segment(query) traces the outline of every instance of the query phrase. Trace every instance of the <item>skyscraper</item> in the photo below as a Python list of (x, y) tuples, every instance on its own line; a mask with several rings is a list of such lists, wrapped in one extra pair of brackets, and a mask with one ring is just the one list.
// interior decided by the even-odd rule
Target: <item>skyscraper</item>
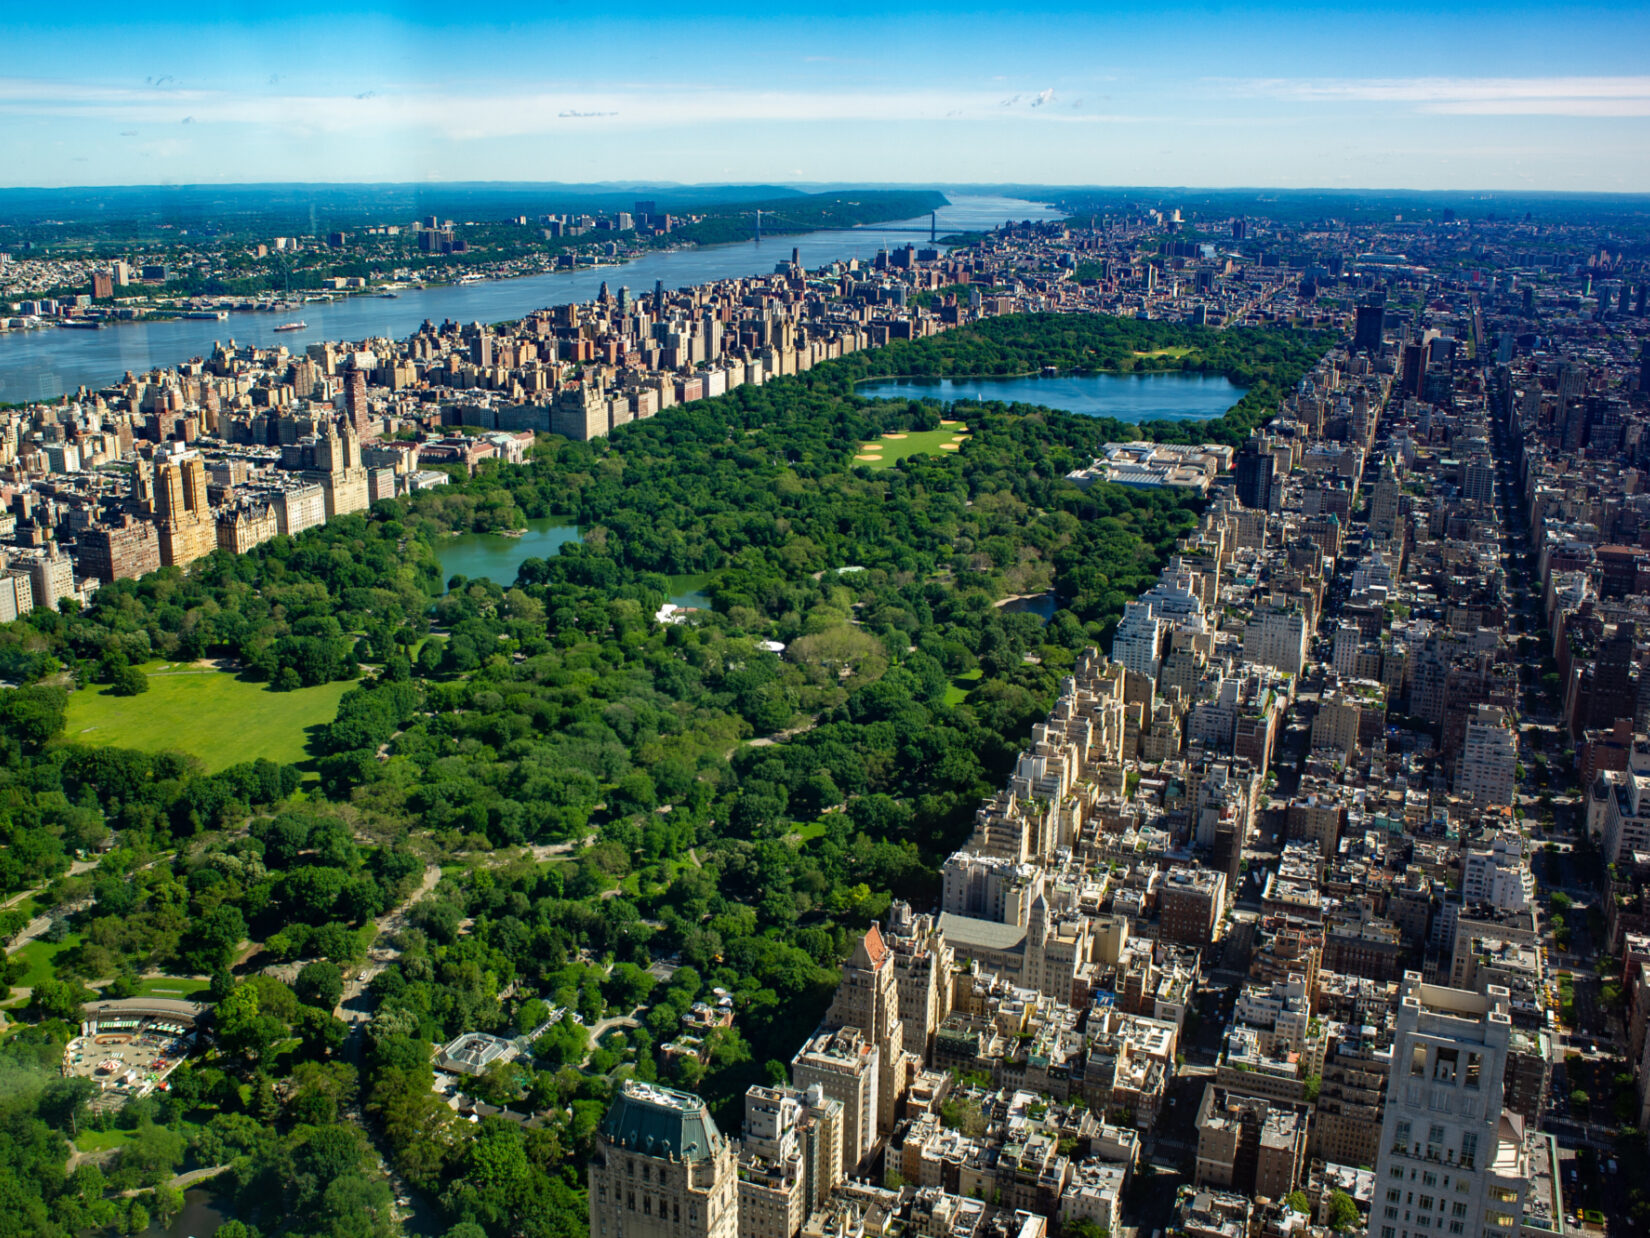
[(1259, 442), (1251, 437), (1243, 446), (1236, 461), (1236, 489), (1238, 502), (1245, 508), (1265, 511), (1270, 505), (1270, 492), (1276, 463), (1272, 454), (1262, 450)]
[(1356, 322), (1354, 338), (1354, 350), (1375, 354), (1381, 351), (1385, 327), (1385, 317), (1386, 313), (1384, 303), (1375, 305), (1359, 305), (1356, 310)]
[(1379, 1238), (1473, 1238), (1517, 1235), (1522, 1222), (1528, 1165), (1521, 1120), (1504, 1112), (1504, 1079), (1512, 1033), (1509, 992), (1504, 986), (1489, 985), (1483, 994), (1424, 984), (1418, 972), (1406, 972), (1402, 983), (1385, 1102), (1370, 1231)]

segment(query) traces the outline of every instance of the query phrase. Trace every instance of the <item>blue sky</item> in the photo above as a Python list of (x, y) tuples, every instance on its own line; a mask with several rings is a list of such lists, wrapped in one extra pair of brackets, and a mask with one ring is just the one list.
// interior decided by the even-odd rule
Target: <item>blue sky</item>
[(1349, 11), (1272, 3), (1161, 5), (1043, 3), (1030, 12), (997, 4), (767, 3), (755, 6), (539, 4), (524, 21), (479, 18), (480, 5), (412, 3), (388, 11), (300, 0), (261, 6), (177, 0), (160, 16), (132, 17), (154, 7), (90, 1), (10, 17), (0, 73), (0, 185), (69, 185), (281, 180), (549, 180), (987, 182), (1650, 191), (1650, 4), (1368, 4)]

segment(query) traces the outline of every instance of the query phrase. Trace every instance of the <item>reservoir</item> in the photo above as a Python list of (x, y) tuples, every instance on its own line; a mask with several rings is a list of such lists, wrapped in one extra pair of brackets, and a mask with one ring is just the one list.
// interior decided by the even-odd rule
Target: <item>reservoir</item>
[[(562, 546), (582, 540), (577, 527), (562, 516), (528, 520), (524, 533), (518, 535), (468, 533), (439, 539), (434, 546), (444, 583), (456, 575), (470, 579), (487, 579), (505, 588), (513, 587), (521, 563), (531, 558), (549, 559), (559, 553)], [(704, 591), (712, 578), (708, 573), (667, 576), (669, 601), (681, 607), (709, 609), (710, 600)]]
[(963, 400), (1034, 404), (1087, 416), (1108, 417), (1131, 423), (1158, 420), (1202, 420), (1220, 417), (1243, 397), (1244, 391), (1223, 376), (1184, 372), (1128, 375), (1098, 374), (987, 378), (875, 380), (858, 385), (856, 394), (866, 397), (952, 401)]
[[(301, 352), (310, 342), (409, 337), (425, 321), (492, 322), (517, 319), (537, 308), (592, 299), (605, 281), (613, 292), (626, 285), (635, 293), (651, 292), (658, 281), (670, 290), (725, 278), (768, 273), (798, 249), (803, 266), (813, 269), (835, 260), (871, 260), (880, 249), (928, 244), (928, 216), (859, 228), (823, 231), (724, 245), (650, 252), (626, 263), (508, 279), (407, 289), (392, 299), (370, 295), (305, 303), (299, 311), (231, 313), (227, 320), (176, 320), (112, 324), (100, 330), (67, 330), (55, 327), (0, 333), (0, 404), (51, 399), (84, 385), (96, 389), (119, 380), (127, 370), (135, 374), (209, 355), (215, 342), (229, 340)], [(1060, 218), (1059, 212), (1042, 204), (1014, 198), (959, 194), (938, 211), (938, 233), (991, 230), (1009, 220)], [(276, 325), (294, 317), (308, 323), (304, 330), (276, 334)]]

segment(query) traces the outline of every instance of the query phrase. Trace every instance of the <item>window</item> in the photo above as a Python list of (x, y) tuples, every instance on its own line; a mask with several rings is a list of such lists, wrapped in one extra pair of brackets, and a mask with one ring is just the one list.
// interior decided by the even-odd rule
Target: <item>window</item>
[(1459, 1218), (1464, 1218), (1467, 1214), (1467, 1207), (1465, 1203), (1457, 1202), (1452, 1206), (1452, 1215)]
[(1421, 1209), (1430, 1211), (1433, 1206), (1433, 1196), (1423, 1194), (1420, 1196), (1419, 1205)]
[(1424, 1077), (1426, 1061), (1426, 1048), (1424, 1044), (1416, 1044), (1412, 1047), (1410, 1073), (1412, 1077)]
[(1385, 1215), (1387, 1219), (1396, 1219), (1397, 1215), (1397, 1208), (1388, 1206), (1390, 1207), (1385, 1208)]
[(1463, 1167), (1472, 1168), (1475, 1164), (1478, 1141), (1478, 1135), (1470, 1133), (1464, 1133), (1461, 1138), (1460, 1161)]
[(1399, 1190), (1395, 1188), (1390, 1188), (1387, 1192), (1387, 1200), (1394, 1203), (1398, 1202), (1401, 1194)]
[(1455, 1083), (1459, 1058), (1459, 1053), (1456, 1049), (1439, 1048), (1436, 1053), (1434, 1061), (1433, 1079), (1438, 1082)]
[(1437, 1175), (1430, 1171), (1422, 1173), (1422, 1182), (1424, 1186), (1429, 1187), (1437, 1186)]
[(1452, 1234), (1462, 1234), (1464, 1231), (1464, 1224), (1460, 1221), (1451, 1221), (1449, 1224), (1449, 1232)]
[(1411, 1142), (1411, 1122), (1406, 1119), (1400, 1119), (1395, 1126), (1394, 1141), (1395, 1147), (1405, 1153), (1409, 1153)]
[(1428, 1157), (1436, 1159), (1442, 1155), (1442, 1147), (1445, 1137), (1445, 1129), (1441, 1124), (1432, 1123), (1429, 1128), (1426, 1153)]
[(1404, 1176), (1404, 1171), (1402, 1167), (1398, 1166), (1394, 1166), (1389, 1171), (1389, 1176), (1394, 1179), (1402, 1180)]
[(1467, 1056), (1467, 1066), (1465, 1080), (1465, 1086), (1470, 1089), (1480, 1089), (1481, 1080), (1482, 1054), (1469, 1052)]

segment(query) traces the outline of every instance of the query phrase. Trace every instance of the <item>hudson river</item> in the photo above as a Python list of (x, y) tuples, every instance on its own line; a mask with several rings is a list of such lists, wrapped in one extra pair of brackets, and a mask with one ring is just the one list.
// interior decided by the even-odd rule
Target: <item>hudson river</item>
[[(622, 284), (636, 293), (651, 293), (657, 280), (670, 290), (720, 279), (769, 272), (798, 248), (804, 267), (815, 268), (833, 260), (870, 259), (884, 246), (927, 245), (928, 216), (878, 226), (771, 237), (762, 241), (649, 253), (623, 264), (517, 278), (403, 291), (395, 300), (370, 295), (304, 305), (295, 311), (232, 313), (227, 320), (175, 320), (111, 325), (96, 331), (46, 328), (0, 334), (0, 403), (51, 399), (84, 385), (95, 389), (119, 380), (126, 371), (136, 374), (208, 355), (218, 340), (270, 346), (281, 343), (296, 352), (311, 341), (408, 337), (425, 321), (496, 322), (519, 318), (537, 308), (593, 298), (605, 281), (615, 293)], [(1059, 218), (1059, 213), (1040, 203), (997, 197), (957, 195), (938, 212), (939, 233), (993, 228), (1008, 220)], [(291, 318), (306, 321), (307, 329), (276, 334), (274, 326)]]

